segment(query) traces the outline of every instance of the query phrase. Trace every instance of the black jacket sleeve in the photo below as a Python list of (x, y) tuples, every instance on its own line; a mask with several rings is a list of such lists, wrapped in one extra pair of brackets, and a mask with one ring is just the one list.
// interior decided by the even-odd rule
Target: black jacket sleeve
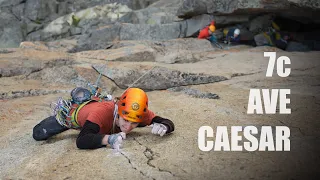
[(101, 134), (99, 134), (100, 128), (97, 124), (87, 120), (81, 130), (80, 133), (77, 138), (76, 144), (79, 149), (96, 149), (102, 147), (102, 140), (105, 135)]
[(159, 116), (155, 116), (152, 120), (152, 123), (160, 123), (166, 125), (168, 129), (166, 133), (167, 134), (173, 132), (175, 128), (174, 124), (171, 120), (163, 118)]
[[(173, 132), (175, 128), (174, 124), (171, 120), (163, 118), (159, 116), (155, 116), (152, 120), (151, 124), (156, 123), (160, 123), (165, 125), (168, 129), (166, 133), (167, 134)], [(138, 128), (139, 127), (143, 127), (147, 125), (142, 124), (139, 124)]]

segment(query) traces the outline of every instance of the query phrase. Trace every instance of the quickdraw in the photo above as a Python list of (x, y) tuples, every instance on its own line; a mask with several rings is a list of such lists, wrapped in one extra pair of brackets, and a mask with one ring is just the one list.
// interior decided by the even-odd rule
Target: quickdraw
[(58, 123), (63, 126), (70, 128), (72, 123), (67, 121), (66, 120), (72, 116), (69, 115), (70, 111), (73, 107), (71, 103), (71, 99), (64, 99), (61, 97), (59, 97), (57, 101), (50, 104), (50, 106), (52, 110), (53, 115), (55, 116)]

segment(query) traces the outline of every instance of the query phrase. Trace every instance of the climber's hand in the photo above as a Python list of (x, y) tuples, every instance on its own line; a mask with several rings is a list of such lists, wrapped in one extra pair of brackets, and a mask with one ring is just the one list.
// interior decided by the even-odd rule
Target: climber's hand
[(163, 136), (167, 131), (168, 130), (166, 126), (160, 123), (153, 123), (152, 132), (151, 130), (152, 134), (154, 134), (158, 135)]
[(118, 150), (122, 147), (123, 141), (125, 138), (126, 140), (126, 134), (123, 132), (119, 132), (121, 133), (109, 135), (108, 140), (108, 144), (111, 145), (112, 148)]

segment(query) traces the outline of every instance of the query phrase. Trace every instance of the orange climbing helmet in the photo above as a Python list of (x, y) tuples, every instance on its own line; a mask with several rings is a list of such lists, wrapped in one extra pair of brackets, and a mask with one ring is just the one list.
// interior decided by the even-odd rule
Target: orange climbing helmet
[(210, 25), (209, 28), (210, 31), (213, 32), (216, 30), (215, 26), (214, 25)]
[(136, 88), (129, 88), (123, 93), (118, 102), (118, 112), (120, 116), (126, 120), (133, 122), (142, 122), (145, 114), (148, 108), (148, 99), (147, 95), (142, 89)]

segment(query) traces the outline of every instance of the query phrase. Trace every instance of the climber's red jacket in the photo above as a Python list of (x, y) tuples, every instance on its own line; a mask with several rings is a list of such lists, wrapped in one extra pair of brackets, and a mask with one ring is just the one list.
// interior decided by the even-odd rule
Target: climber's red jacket
[(206, 39), (210, 36), (209, 31), (209, 26), (206, 27), (201, 30), (200, 31), (198, 38), (201, 39)]

